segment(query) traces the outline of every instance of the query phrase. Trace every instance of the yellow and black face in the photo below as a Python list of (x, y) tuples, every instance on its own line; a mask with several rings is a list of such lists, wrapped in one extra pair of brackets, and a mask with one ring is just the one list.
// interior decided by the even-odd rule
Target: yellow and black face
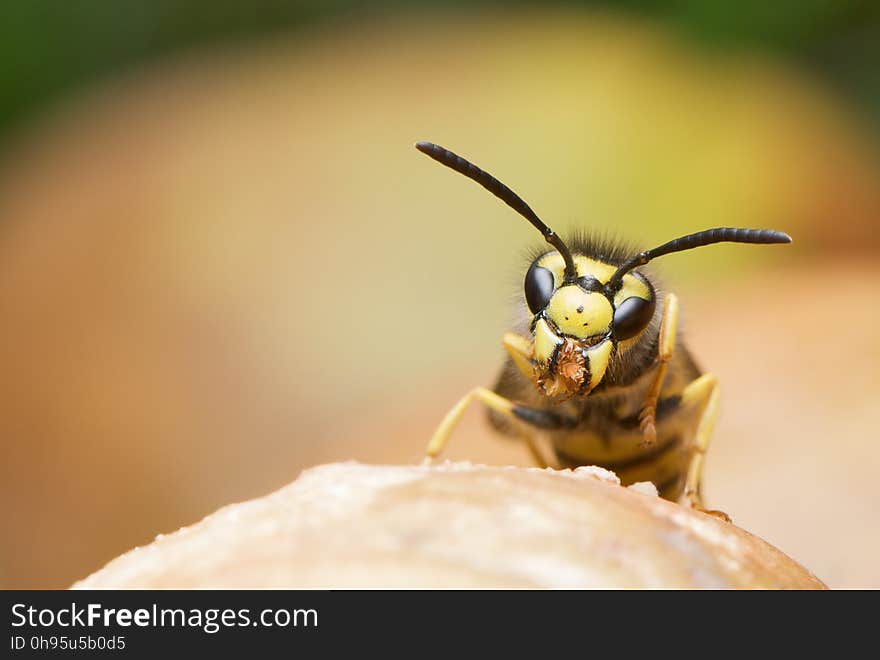
[(579, 254), (572, 255), (578, 278), (565, 278), (565, 261), (559, 252), (550, 252), (536, 259), (527, 272), (525, 280), (525, 298), (533, 317), (531, 326), (534, 349), (534, 380), (540, 391), (549, 396), (588, 395), (602, 380), (614, 355), (629, 348), (649, 326), (656, 310), (656, 294), (650, 282), (639, 273), (627, 272), (617, 286), (610, 288), (606, 286), (619, 267)]

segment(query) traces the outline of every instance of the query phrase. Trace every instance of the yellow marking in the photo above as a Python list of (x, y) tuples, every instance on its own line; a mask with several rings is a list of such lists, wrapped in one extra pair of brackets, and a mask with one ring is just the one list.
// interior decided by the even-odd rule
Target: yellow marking
[(719, 399), (719, 389), (717, 377), (710, 374), (705, 374), (695, 380), (686, 387), (682, 395), (682, 405), (696, 406), (702, 409), (699, 421), (692, 445), (692, 454), (686, 476), (684, 492), (685, 504), (693, 508), (703, 509), (701, 490), (702, 472), (705, 456), (717, 418)]
[(602, 380), (607, 369), (613, 349), (613, 343), (609, 340), (604, 340), (599, 344), (590, 348), (586, 351), (586, 355), (590, 376), (590, 381), (589, 386), (590, 390), (596, 387)]
[(502, 340), (502, 344), (510, 356), (514, 364), (521, 373), (531, 382), (534, 378), (534, 372), (533, 363), (531, 357), (533, 353), (533, 346), (528, 339), (514, 333), (509, 332), (504, 334)]
[(625, 300), (630, 297), (638, 297), (647, 300), (651, 300), (651, 292), (648, 286), (641, 280), (630, 274), (624, 276), (621, 289), (615, 295), (614, 302), (615, 306), (619, 305)]
[(562, 344), (562, 339), (552, 332), (549, 326), (544, 319), (540, 319), (536, 324), (534, 345), (535, 359), (539, 362), (545, 364), (549, 361), (553, 354), (557, 345)]
[(656, 411), (657, 403), (675, 346), (678, 314), (678, 303), (676, 294), (669, 293), (665, 297), (658, 342), (657, 368), (654, 379), (645, 396), (640, 415), (640, 427), (644, 436), (644, 442), (649, 445), (655, 443), (657, 439), (656, 426)]
[(612, 305), (603, 294), (596, 292), (588, 292), (575, 285), (567, 285), (556, 290), (551, 299), (546, 309), (546, 314), (562, 333), (581, 339), (598, 334), (604, 334), (609, 331), (614, 311)]
[[(615, 266), (581, 255), (573, 255), (574, 260), (578, 276), (593, 276), (601, 282), (606, 283), (617, 269)], [(554, 275), (556, 286), (559, 286), (563, 282), (564, 266), (564, 261), (562, 257), (559, 253), (554, 251), (547, 254), (540, 259), (539, 265), (550, 270)]]
[(516, 419), (512, 412), (514, 403), (484, 387), (476, 387), (455, 404), (443, 419), (433, 435), (426, 450), (427, 457), (436, 457), (444, 448), (452, 431), (469, 405), (476, 400), (481, 401), (490, 408), (510, 418)]
[[(611, 278), (617, 267), (582, 255), (573, 255), (578, 276), (592, 276), (604, 284)], [(650, 289), (644, 282), (630, 273), (626, 273), (622, 281), (622, 286), (620, 290), (615, 296), (614, 302), (616, 306), (628, 297), (636, 296), (646, 299), (650, 299)], [(564, 260), (558, 252), (551, 252), (542, 257), (539, 261), (539, 265), (551, 271), (554, 277), (555, 286), (560, 287), (564, 278)]]

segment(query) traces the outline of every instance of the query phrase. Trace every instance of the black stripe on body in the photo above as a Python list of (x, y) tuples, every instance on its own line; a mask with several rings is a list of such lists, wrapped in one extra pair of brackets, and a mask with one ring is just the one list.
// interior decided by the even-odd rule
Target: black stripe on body
[[(578, 420), (555, 412), (550, 410), (519, 405), (515, 405), (511, 411), (517, 418), (535, 427), (546, 430), (575, 429), (581, 424)], [(655, 419), (659, 422), (674, 413), (680, 404), (681, 398), (678, 394), (658, 401)], [(631, 431), (638, 428), (640, 421), (637, 413), (624, 418), (611, 418), (614, 425), (625, 431)]]
[(512, 413), (519, 419), (538, 428), (549, 430), (570, 429), (577, 426), (577, 421), (549, 410), (533, 408), (516, 405), (512, 409)]
[(556, 449), (556, 456), (562, 466), (571, 468), (594, 464), (614, 471), (630, 469), (654, 461), (658, 461), (679, 447), (681, 443), (681, 437), (676, 435), (666, 442), (643, 452), (626, 458), (616, 459), (611, 461), (598, 459), (592, 460), (588, 458), (576, 457)]

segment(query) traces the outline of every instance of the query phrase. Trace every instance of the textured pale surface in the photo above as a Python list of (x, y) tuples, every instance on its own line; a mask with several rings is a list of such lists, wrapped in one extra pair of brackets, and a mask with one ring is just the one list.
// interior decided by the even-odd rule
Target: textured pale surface
[(121, 556), (74, 588), (257, 587), (529, 587), (820, 588), (824, 585), (794, 561), (766, 543), (732, 525), (659, 499), (645, 483), (623, 489), (614, 474), (597, 468), (581, 468), (573, 472), (449, 463), (434, 467), (408, 466), (371, 466), (355, 463), (336, 463), (307, 470), (294, 483), (266, 497), (225, 507), (202, 521)]

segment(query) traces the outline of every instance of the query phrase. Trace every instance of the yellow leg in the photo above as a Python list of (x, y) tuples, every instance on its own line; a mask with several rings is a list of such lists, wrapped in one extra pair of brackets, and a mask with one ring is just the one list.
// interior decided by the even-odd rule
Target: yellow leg
[(665, 298), (659, 334), (657, 362), (657, 371), (645, 398), (639, 417), (645, 444), (649, 445), (655, 443), (657, 438), (656, 427), (656, 410), (664, 379), (675, 348), (678, 314), (678, 302), (675, 294), (669, 293)]
[(518, 369), (526, 378), (530, 382), (534, 379), (533, 356), (534, 351), (533, 346), (528, 339), (516, 334), (508, 332), (503, 335), (502, 344), (510, 356), (514, 364)]
[[(512, 411), (515, 406), (513, 402), (484, 387), (476, 387), (460, 400), (454, 406), (446, 415), (434, 433), (426, 450), (427, 461), (439, 455), (445, 447), (454, 428), (469, 405), (475, 401), (480, 401), (491, 409), (504, 415), (514, 420), (519, 421)], [(545, 455), (531, 435), (522, 432), (521, 436), (534, 460), (541, 467), (545, 468), (554, 464)]]
[(472, 390), (460, 400), (456, 404), (446, 415), (434, 433), (426, 450), (427, 456), (432, 458), (437, 456), (443, 449), (447, 443), (452, 431), (469, 405), (475, 401), (481, 401), (490, 408), (506, 416), (514, 418), (512, 411), (514, 403), (484, 387), (477, 387)]
[(682, 393), (682, 406), (695, 407), (701, 412), (694, 438), (691, 457), (686, 476), (684, 495), (684, 504), (729, 521), (729, 516), (721, 511), (710, 511), (703, 508), (701, 488), (704, 459), (718, 415), (719, 393), (718, 379), (713, 375), (705, 374), (688, 385)]

